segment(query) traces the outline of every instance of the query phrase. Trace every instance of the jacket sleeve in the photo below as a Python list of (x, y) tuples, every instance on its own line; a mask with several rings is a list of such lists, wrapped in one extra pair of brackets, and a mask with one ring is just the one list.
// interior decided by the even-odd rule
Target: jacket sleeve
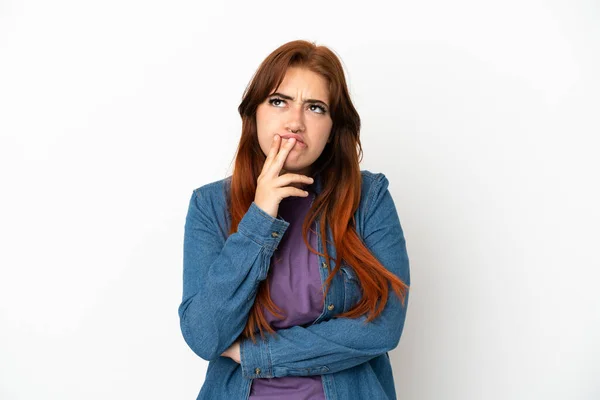
[[(358, 365), (393, 349), (398, 345), (404, 324), (408, 302), (408, 291), (404, 305), (390, 286), (387, 304), (382, 313), (375, 319), (365, 325), (366, 315), (355, 319), (335, 318), (305, 327), (297, 326), (278, 330), (276, 337), (265, 335), (265, 339), (258, 338), (256, 344), (246, 338), (242, 339), (240, 347), (241, 364), (243, 376), (247, 379), (314, 375), (337, 372)], [(381, 172), (372, 186), (364, 224), (363, 242), (383, 265), (410, 286), (409, 262), (404, 236), (393, 200), (389, 191), (387, 178)]]
[(203, 192), (200, 187), (194, 191), (191, 197), (185, 223), (183, 258), (183, 292), (182, 301), (178, 309), (181, 331), (186, 342), (197, 355), (208, 361), (218, 358), (238, 337), (245, 327), (251, 307), (254, 302), (259, 282), (266, 279), (272, 255), (290, 223), (273, 217), (260, 208), (253, 202), (239, 223), (237, 231), (227, 237), (218, 224), (217, 213), (223, 211), (218, 207), (214, 207), (209, 195), (210, 191)]

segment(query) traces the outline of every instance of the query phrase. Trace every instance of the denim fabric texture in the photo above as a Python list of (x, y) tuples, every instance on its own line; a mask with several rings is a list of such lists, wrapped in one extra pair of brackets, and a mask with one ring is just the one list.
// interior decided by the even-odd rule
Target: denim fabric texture
[[(267, 214), (253, 202), (239, 224), (237, 232), (229, 235), (230, 218), (226, 202), (231, 176), (193, 189), (185, 222), (183, 261), (183, 297), (178, 310), (182, 335), (195, 354), (209, 362), (205, 380), (196, 399), (217, 400), (248, 399), (252, 379), (291, 376), (321, 375), (326, 399), (331, 400), (354, 399), (358, 400), (397, 399), (388, 352), (398, 345), (404, 327), (408, 297), (404, 307), (394, 291), (390, 290), (386, 307), (379, 317), (366, 324), (366, 315), (355, 319), (335, 318), (337, 314), (347, 311), (360, 300), (361, 290), (355, 271), (343, 261), (325, 298), (322, 314), (312, 324), (277, 330), (275, 338), (267, 333), (264, 340), (258, 336), (256, 345), (249, 339), (243, 339), (240, 346), (241, 364), (221, 355), (242, 333), (255, 298), (259, 282), (267, 278), (271, 257), (290, 223)], [(390, 271), (410, 286), (409, 260), (404, 235), (393, 199), (388, 189), (389, 182), (384, 174), (362, 170), (362, 187), (359, 207), (354, 215), (356, 231), (372, 254)], [(317, 234), (318, 250), (322, 252), (325, 243), (332, 258), (336, 255), (331, 230), (327, 228), (327, 241)], [(329, 266), (324, 257), (319, 256), (321, 282), (325, 281), (335, 266), (333, 259)], [(323, 186), (318, 174), (313, 183), (317, 197)]]

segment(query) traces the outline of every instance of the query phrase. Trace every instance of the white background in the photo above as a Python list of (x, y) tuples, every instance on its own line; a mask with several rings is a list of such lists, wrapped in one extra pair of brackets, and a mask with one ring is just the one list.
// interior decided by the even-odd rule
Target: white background
[(391, 352), (398, 396), (403, 400), (472, 399), (600, 399), (599, 186), (600, 5), (595, 1), (423, 1), (396, 3), (303, 2), (97, 1), (0, 1), (0, 399), (194, 399), (200, 389), (207, 364), (189, 349), (180, 334), (177, 310), (181, 297), (183, 226), (192, 189), (230, 174), (241, 127), (237, 108), (245, 86), (264, 57), (288, 40), (305, 39), (332, 47), (344, 63), (353, 99), (362, 119), (363, 169), (386, 173), (405, 233), (411, 263), (412, 289), (406, 326), (398, 348)]

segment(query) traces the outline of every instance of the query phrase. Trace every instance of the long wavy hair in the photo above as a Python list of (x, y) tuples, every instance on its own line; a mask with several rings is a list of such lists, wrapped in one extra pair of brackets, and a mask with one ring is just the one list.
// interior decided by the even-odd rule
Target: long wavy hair
[[(231, 218), (230, 234), (236, 233), (238, 224), (253, 202), (259, 176), (266, 158), (260, 147), (257, 136), (256, 109), (283, 80), (288, 66), (302, 67), (321, 75), (328, 82), (330, 113), (333, 123), (330, 135), (332, 139), (311, 167), (313, 176), (320, 173), (323, 190), (315, 199), (303, 222), (302, 233), (305, 244), (312, 253), (325, 257), (330, 267), (332, 259), (324, 242), (324, 254), (310, 246), (307, 235), (317, 216), (321, 216), (319, 227), (322, 239), (326, 240), (326, 226), (330, 227), (336, 251), (335, 267), (324, 284), (327, 291), (334, 276), (340, 269), (342, 259), (353, 268), (360, 282), (363, 297), (352, 309), (335, 317), (355, 318), (368, 313), (366, 322), (372, 321), (382, 312), (387, 302), (389, 284), (404, 304), (408, 285), (384, 267), (362, 242), (355, 229), (354, 215), (359, 206), (362, 179), (359, 164), (362, 159), (362, 149), (359, 136), (360, 130), (360, 118), (350, 98), (341, 62), (331, 49), (307, 41), (298, 40), (287, 43), (274, 50), (260, 65), (245, 90), (238, 110), (242, 120), (242, 132), (237, 151), (228, 199)], [(269, 273), (266, 280), (260, 282), (255, 300), (242, 336), (251, 338), (254, 343), (257, 330), (264, 339), (264, 332), (275, 333), (265, 318), (263, 307), (281, 319), (281, 309), (271, 300), (268, 282), (270, 278)]]

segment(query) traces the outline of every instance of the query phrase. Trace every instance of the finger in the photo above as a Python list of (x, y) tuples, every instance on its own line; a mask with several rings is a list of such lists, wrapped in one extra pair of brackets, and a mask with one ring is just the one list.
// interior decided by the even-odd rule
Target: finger
[(280, 147), (281, 139), (279, 135), (275, 134), (272, 140), (270, 149), (266, 158), (263, 169), (264, 168), (268, 168), (269, 166), (275, 158), (278, 152)]
[(278, 153), (271, 167), (275, 169), (276, 176), (278, 176), (280, 172), (289, 153), (294, 146), (296, 142), (296, 138), (289, 138), (280, 148)]
[(295, 196), (300, 197), (304, 197), (308, 196), (308, 192), (304, 190), (290, 186), (283, 188), (282, 189), (282, 195), (285, 199), (285, 197)]
[(276, 180), (276, 186), (281, 187), (286, 186), (292, 183), (303, 183), (310, 184), (314, 182), (313, 178), (305, 175), (292, 173), (287, 173), (279, 176)]

